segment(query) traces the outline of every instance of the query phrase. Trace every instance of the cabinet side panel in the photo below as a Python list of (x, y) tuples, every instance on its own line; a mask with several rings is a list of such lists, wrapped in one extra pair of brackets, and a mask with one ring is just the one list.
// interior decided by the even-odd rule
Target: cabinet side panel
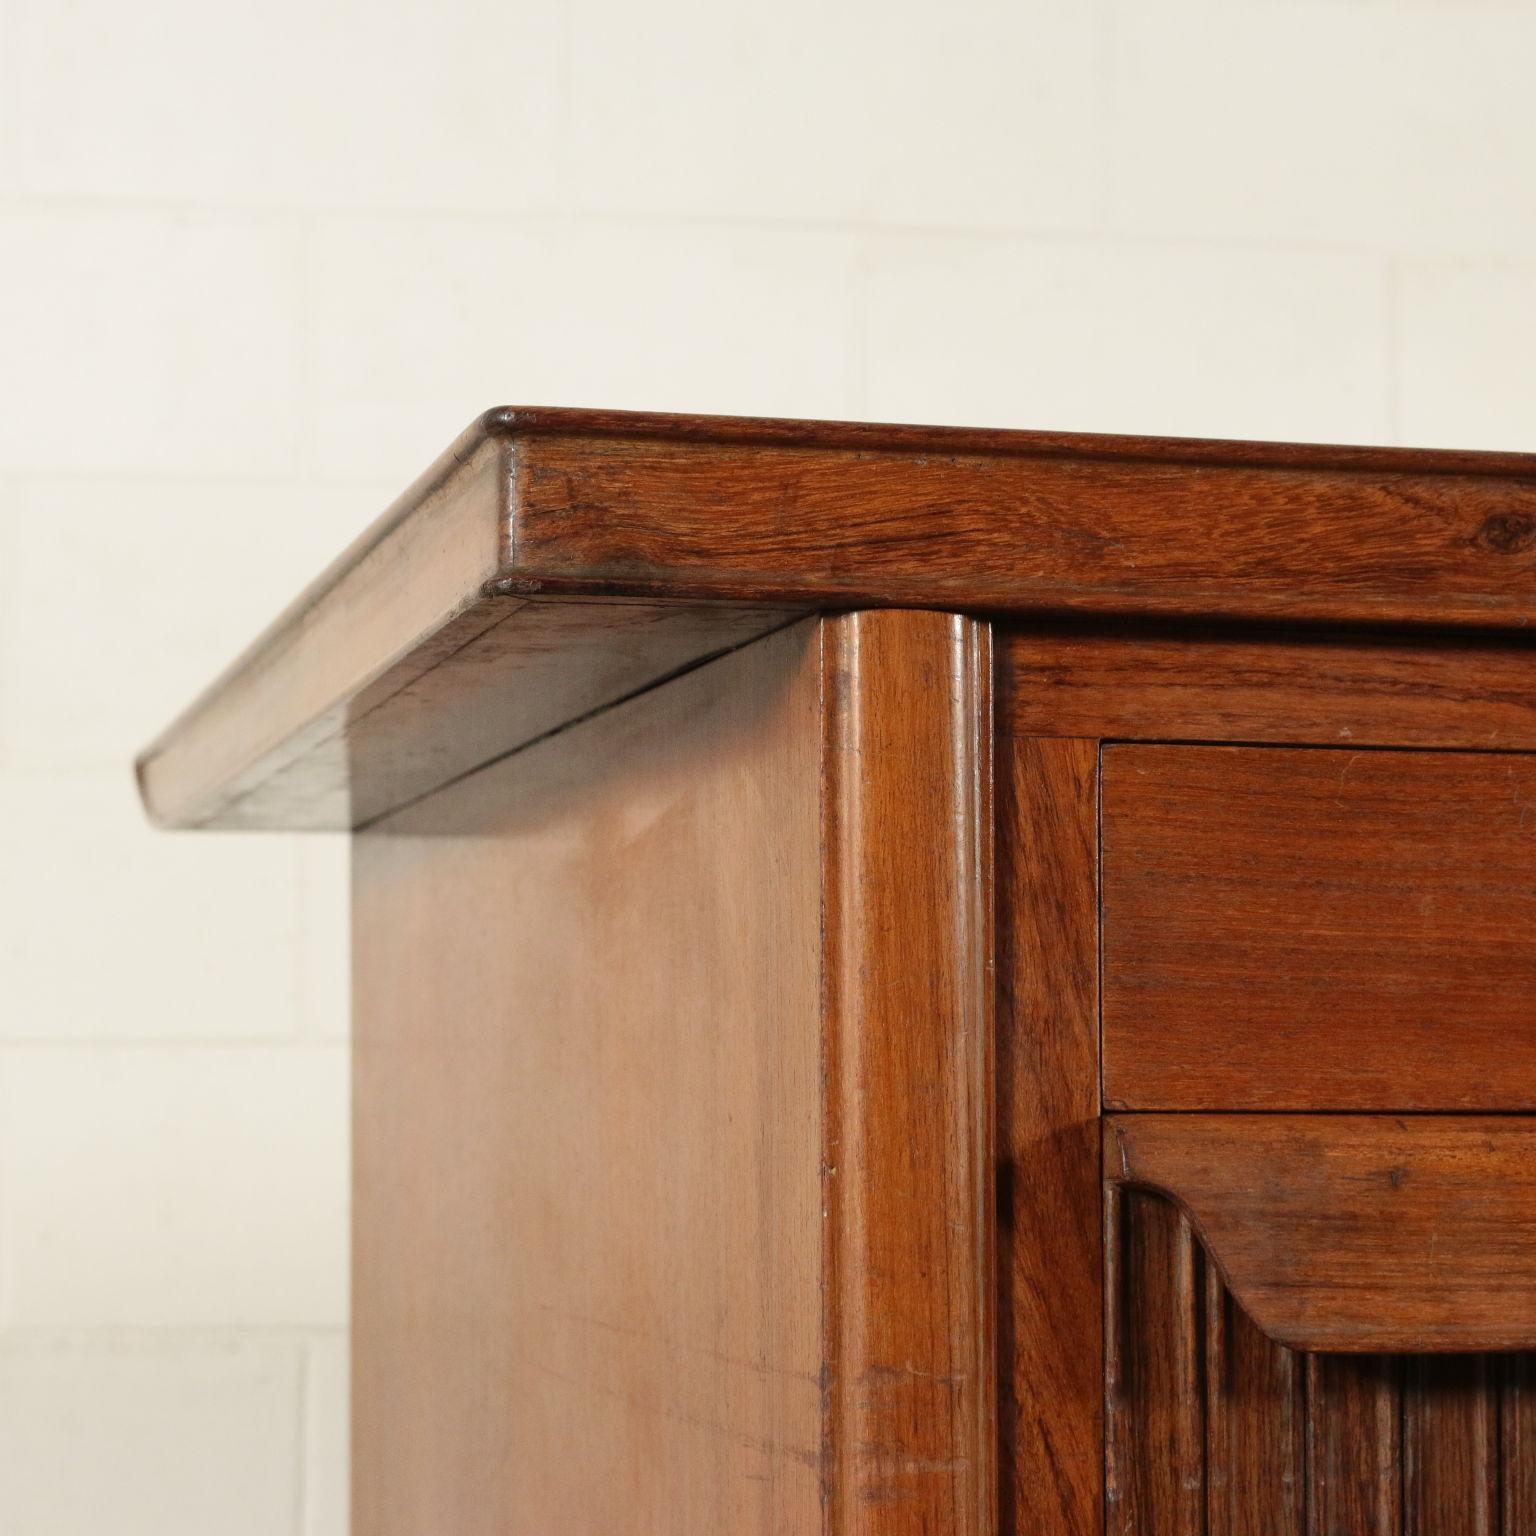
[(822, 1159), (820, 993), (821, 678), (818, 630), (808, 623), (750, 646), (478, 773), (359, 836), (355, 856), (354, 1528), (358, 1536), (677, 1533), (818, 1531), (822, 1524)]

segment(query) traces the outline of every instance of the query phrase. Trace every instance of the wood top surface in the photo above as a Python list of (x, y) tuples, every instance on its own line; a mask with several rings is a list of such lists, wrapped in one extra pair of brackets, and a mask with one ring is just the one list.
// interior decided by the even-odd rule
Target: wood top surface
[(788, 418), (751, 417), (532, 406), (504, 406), (488, 409), (464, 433), (465, 440), (480, 435), (514, 438), (541, 435), (662, 439), (680, 442), (876, 451), (977, 454), (1347, 470), (1536, 476), (1536, 453), (1171, 437)]
[(151, 815), (165, 825), (359, 826), (506, 751), (811, 611), (900, 606), (1025, 616), (1520, 631), (1536, 616), (1536, 456), (506, 407), (484, 413), (140, 758), (140, 781)]

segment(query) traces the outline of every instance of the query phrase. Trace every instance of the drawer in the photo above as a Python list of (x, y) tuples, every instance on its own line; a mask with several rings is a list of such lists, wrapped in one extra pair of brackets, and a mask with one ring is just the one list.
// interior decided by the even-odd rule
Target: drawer
[(1524, 1110), (1536, 1108), (1536, 759), (1525, 755), (1124, 744), (1103, 749), (1101, 778), (1103, 1094), (1110, 1107), (1139, 1109)]

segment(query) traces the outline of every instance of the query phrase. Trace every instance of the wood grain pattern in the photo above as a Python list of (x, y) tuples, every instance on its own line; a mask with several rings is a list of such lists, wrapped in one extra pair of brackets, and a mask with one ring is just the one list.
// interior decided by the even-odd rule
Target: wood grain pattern
[(1000, 1318), (1001, 1528), (1035, 1536), (1098, 1536), (1103, 1528), (1102, 1258), (1097, 975), (1097, 742), (1013, 739), (999, 742), (997, 795), (998, 891), (997, 991)]
[(893, 1536), (933, 1532), (985, 1536), (994, 1529), (996, 1444), (991, 1072), (991, 753), (989, 636), (984, 626), (946, 614), (884, 612), (848, 615), (826, 623), (827, 791), (826, 940), (828, 1295), (830, 1529), (848, 1536)]
[(995, 1520), (995, 1340), (992, 1285), (989, 660), (984, 627), (946, 615), (889, 612), (809, 622), (756, 643), (505, 759), (375, 824), (356, 839), (354, 1505), (359, 1536), (520, 1531), (628, 1533), (821, 1531), (827, 1536), (990, 1536)]
[(458, 784), (355, 840), (353, 1504), (357, 1536), (561, 1531), (571, 1536), (820, 1529), (823, 1473), (823, 1274), (820, 948), (820, 675), (815, 633), (804, 627), (752, 647)]
[(1272, 460), (1252, 463), (1181, 453), (1181, 444), (1057, 453), (1025, 434), (978, 453), (938, 436), (896, 439), (906, 445), (856, 451), (808, 433), (799, 443), (645, 437), (619, 432), (612, 436), (541, 433), (518, 442), (518, 499), (509, 531), (514, 562), (497, 589), (517, 593), (602, 588), (644, 597), (666, 592), (740, 600), (820, 600), (855, 605), (935, 605), (993, 612), (1132, 614), (1251, 620), (1263, 617), (1341, 622), (1517, 626), (1536, 613), (1528, 578), (1536, 555), (1536, 460), (1526, 460), (1520, 478), (1424, 473), (1411, 453), (1370, 470), (1305, 467)]
[(1303, 1357), (1265, 1337), (1236, 1302), (1213, 1264), (1205, 1262), (1205, 1404), (1207, 1479), (1207, 1536), (1301, 1536), (1305, 1528), (1306, 1444)]
[(1292, 744), (1519, 750), (1536, 750), (1536, 691), (1531, 686), (1533, 653), (1528, 640), (1273, 630), (1239, 635), (1215, 629), (1092, 629), (1012, 627), (998, 631), (1000, 715), (1018, 735)]
[(1450, 1529), (1471, 1536), (1499, 1536), (1499, 1365), (1486, 1355), (1436, 1357), (1411, 1357), (1404, 1362), (1402, 1428), (1404, 1529), (1414, 1536), (1441, 1536)]
[(1499, 1363), (1501, 1386), (1499, 1401), (1500, 1445), (1501, 1536), (1520, 1536), (1536, 1528), (1536, 1355), (1522, 1354), (1503, 1358)]
[(1387, 1356), (1313, 1355), (1306, 1359), (1308, 1412), (1307, 1451), (1308, 1529), (1317, 1536), (1403, 1536), (1403, 1523), (1400, 1404), (1398, 1362)]
[[(976, 612), (1519, 629), (1536, 615), (1536, 460), (1528, 456), (1307, 447), (516, 409), (487, 412), (140, 758), (144, 803), (164, 826), (355, 824), (399, 806), (383, 767), (413, 720), (431, 719), (429, 737), (410, 737), (414, 756), (430, 764), (425, 744), (485, 731), (462, 665), (444, 672), (440, 662), (503, 619), (500, 695), (516, 698), (524, 676), (538, 735), (614, 699), (612, 674), (632, 693), (739, 642), (756, 609), (795, 615), (857, 606), (961, 609)], [(720, 604), (737, 614), (725, 634), (695, 617), (649, 654), (646, 604)], [(625, 623), (589, 602), (567, 615), (560, 603), (617, 595), (637, 600)], [(409, 682), (413, 709), (352, 729), (362, 719)], [(471, 768), (454, 761), (434, 784), (413, 773), (406, 799)], [(494, 754), (525, 744), (524, 724), (486, 747)], [(551, 649), (569, 662), (552, 672)]]
[(1296, 1349), (1359, 1352), (1458, 1352), (1536, 1348), (1536, 1120), (1519, 1117), (1183, 1114), (1112, 1115), (1105, 1120), (1105, 1179), (1162, 1192), (1185, 1209), (1239, 1302), (1265, 1334)]
[(1105, 1325), (1105, 1414), (1106, 1418), (1105, 1531), (1115, 1536), (1203, 1536), (1205, 1516), (1205, 1452), (1202, 1396), (1200, 1295), (1203, 1283), (1201, 1257), (1187, 1218), (1172, 1205), (1136, 1191), (1111, 1187), (1106, 1198), (1106, 1245), (1114, 1260), (1105, 1288), (1109, 1304)]
[(1124, 745), (1103, 751), (1104, 1072), (1106, 1101), (1117, 1107), (1168, 1109), (1530, 1109), (1536, 1097), (1536, 759), (1529, 756)]
[(1428, 474), (1522, 477), (1531, 475), (1536, 461), (1530, 453), (1180, 438), (790, 418), (737, 417), (538, 406), (502, 406), (486, 411), (470, 429), (489, 436), (526, 439), (540, 436), (650, 439), (748, 447), (818, 447), (864, 453), (880, 451), (1083, 458), (1109, 461), (1187, 463), (1213, 467), (1241, 466), (1347, 472), (1401, 472), (1410, 468)]
[[(388, 694), (405, 685), (429, 686), (438, 663), (469, 638), (517, 609), (518, 600), (502, 600), (489, 612), (479, 611), (483, 588), (500, 567), (499, 523), (486, 512), (503, 501), (510, 451), (506, 444), (474, 428), (464, 434), (273, 621), (265, 631), (138, 757), (137, 772), (141, 798), (152, 820), (166, 827), (222, 826), (224, 813), (246, 804), (246, 825), (308, 827), (331, 824), (340, 774), (344, 801), (349, 755), (343, 726), (356, 708), (366, 714), (377, 684)], [(267, 821), (250, 816), (248, 803), (267, 778), (283, 774), (286, 786)], [(305, 789), (306, 773), (314, 773), (318, 806), (311, 809)]]
[[(1536, 1458), (1521, 1411), (1532, 1355), (1301, 1354), (1266, 1339), (1248, 1319), (1177, 1211), (1156, 1195), (1111, 1184), (1107, 1193), (1116, 1214), (1105, 1260), (1120, 1334), (1105, 1371), (1112, 1412), (1110, 1501), (1112, 1527), (1146, 1536), (1198, 1531), (1220, 1536), (1504, 1536), (1529, 1530), (1529, 1494)], [(1192, 1379), (1182, 1363), (1203, 1353), (1204, 1373)], [(1191, 1270), (1204, 1276), (1203, 1294), (1184, 1280)], [(1134, 1520), (1122, 1512), (1132, 1498), (1141, 1511)]]
[[(214, 796), (193, 813), (201, 827), (355, 830), (578, 719), (795, 621), (796, 611), (715, 604), (644, 602), (616, 599), (492, 599), (465, 610), (399, 662), (269, 752), (221, 781)], [(165, 821), (166, 774), (173, 768), (163, 763), (144, 781), (156, 818)]]

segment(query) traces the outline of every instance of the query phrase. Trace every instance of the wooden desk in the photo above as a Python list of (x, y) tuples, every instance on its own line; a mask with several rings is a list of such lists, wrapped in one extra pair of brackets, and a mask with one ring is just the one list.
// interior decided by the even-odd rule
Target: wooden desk
[(1079, 1536), (1508, 1535), (1536, 1527), (1536, 1199), (1536, 731), (1536, 458), (509, 409), (485, 415), (140, 760), (145, 805), (167, 827), (354, 828), (354, 1526), (360, 1536), (686, 1532)]

